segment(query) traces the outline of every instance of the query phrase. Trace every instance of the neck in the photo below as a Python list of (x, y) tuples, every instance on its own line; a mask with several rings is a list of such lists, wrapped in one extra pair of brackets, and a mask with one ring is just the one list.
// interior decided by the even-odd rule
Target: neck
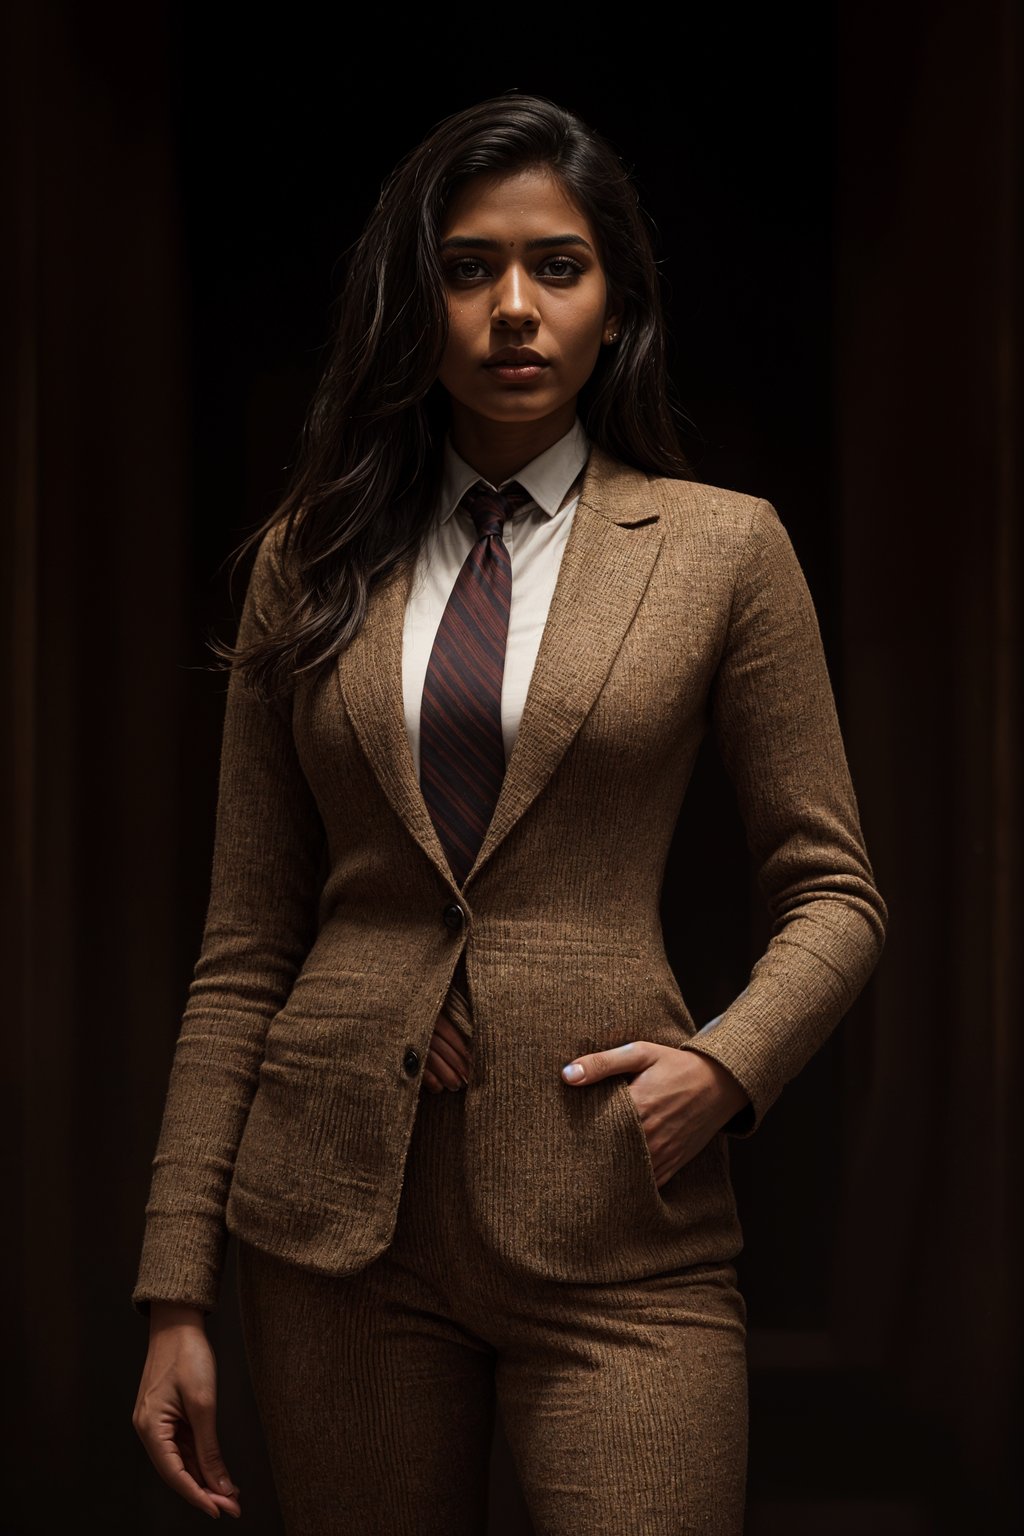
[(495, 486), (512, 477), (527, 464), (566, 435), (575, 421), (576, 405), (575, 399), (551, 415), (534, 422), (496, 422), (479, 416), (453, 399), (450, 435), (453, 448), (478, 474)]

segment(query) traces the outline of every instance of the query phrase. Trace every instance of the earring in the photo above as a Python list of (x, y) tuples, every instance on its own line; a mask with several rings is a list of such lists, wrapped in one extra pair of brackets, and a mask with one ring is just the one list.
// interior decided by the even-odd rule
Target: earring
[(606, 340), (610, 343), (616, 341), (618, 338), (618, 331), (614, 331), (608, 333)]

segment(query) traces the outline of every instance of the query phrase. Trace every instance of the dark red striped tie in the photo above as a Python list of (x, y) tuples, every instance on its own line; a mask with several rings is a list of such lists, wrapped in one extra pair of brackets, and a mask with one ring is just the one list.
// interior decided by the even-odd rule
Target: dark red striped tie
[[(420, 715), (420, 787), (457, 884), (461, 885), (479, 850), (496, 805), (505, 771), (505, 756), (501, 721), (501, 697), (512, 586), (510, 555), (501, 537), (504, 520), (533, 499), (516, 481), (498, 493), (478, 481), (461, 500), (475, 521), (477, 537), (455, 581), (434, 640), (425, 678)], [(473, 1032), (464, 959), (461, 955), (444, 1008), (466, 1035)]]

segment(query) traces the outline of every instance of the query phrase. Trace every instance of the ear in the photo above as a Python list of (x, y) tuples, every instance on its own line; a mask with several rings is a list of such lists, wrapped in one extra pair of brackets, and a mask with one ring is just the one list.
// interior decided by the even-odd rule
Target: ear
[(607, 345), (615, 345), (621, 335), (623, 315), (623, 307), (616, 295), (609, 295), (602, 332), (602, 344)]

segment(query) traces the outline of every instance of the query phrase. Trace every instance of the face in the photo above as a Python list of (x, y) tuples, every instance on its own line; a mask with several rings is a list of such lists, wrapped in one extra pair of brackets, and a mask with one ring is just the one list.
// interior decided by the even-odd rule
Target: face
[(462, 187), (449, 208), (441, 231), (441, 253), (449, 302), (450, 330), (438, 378), (451, 397), (456, 420), (464, 412), (476, 425), (545, 423), (559, 418), (568, 430), (575, 413), (576, 397), (593, 370), (601, 348), (619, 328), (619, 317), (608, 291), (594, 230), (579, 207), (550, 170), (538, 168), (507, 175), (474, 177)]

